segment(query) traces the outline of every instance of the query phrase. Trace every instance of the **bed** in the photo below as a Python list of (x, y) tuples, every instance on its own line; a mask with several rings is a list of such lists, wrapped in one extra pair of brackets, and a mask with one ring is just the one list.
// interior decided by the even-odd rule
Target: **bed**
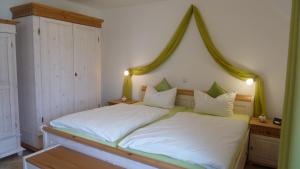
[[(158, 155), (153, 153), (149, 153), (136, 150), (120, 146), (106, 144), (92, 137), (88, 137), (81, 134), (66, 130), (63, 130), (51, 127), (43, 127), (44, 137), (44, 144), (45, 148), (59, 144), (86, 154), (126, 168), (198, 168), (209, 168), (210, 166), (197, 165), (182, 160), (178, 160), (164, 155)], [(183, 106), (189, 108), (193, 107), (193, 90), (178, 89), (177, 92), (176, 105), (180, 106), (154, 121), (150, 124), (155, 124), (169, 119), (176, 116), (180, 112), (185, 113), (189, 110), (181, 107)], [(230, 163), (230, 168), (235, 169), (243, 169), (247, 155), (248, 138), (249, 130), (246, 125), (238, 144), (234, 149), (234, 153), (228, 163)], [(247, 125), (247, 119), (252, 116), (252, 112), (253, 100), (251, 96), (245, 95), (237, 95), (234, 105), (235, 118), (244, 117), (245, 122)], [(141, 97), (143, 97), (146, 87), (143, 86), (141, 92)], [(124, 138), (117, 141), (119, 143), (129, 138)], [(142, 131), (144, 128), (140, 128)]]

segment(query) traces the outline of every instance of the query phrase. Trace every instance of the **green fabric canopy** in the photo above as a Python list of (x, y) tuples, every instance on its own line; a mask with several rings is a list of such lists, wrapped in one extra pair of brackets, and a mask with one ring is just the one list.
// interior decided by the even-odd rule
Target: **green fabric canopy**
[(300, 0), (293, 0), (292, 6), (292, 10), (290, 30), (290, 37), (289, 52), (287, 72), (286, 79), (286, 85), (284, 106), (283, 113), (283, 121), (281, 135), (279, 164), (278, 169), (299, 169), (300, 165), (299, 155), (300, 155), (300, 118), (300, 92), (299, 88), (300, 84), (300, 41), (299, 43), (300, 37)]
[(207, 49), (215, 61), (227, 72), (233, 76), (241, 80), (246, 80), (250, 78), (254, 79), (256, 83), (256, 86), (254, 102), (254, 115), (257, 116), (261, 114), (266, 114), (265, 100), (264, 91), (264, 87), (262, 79), (254, 73), (250, 71), (243, 69), (237, 67), (228, 62), (225, 58), (215, 46), (209, 34), (205, 24), (199, 11), (197, 7), (193, 5), (191, 5), (181, 22), (176, 31), (167, 45), (159, 55), (159, 56), (155, 58), (152, 62), (144, 66), (133, 67), (128, 69), (130, 75), (125, 77), (123, 87), (123, 95), (128, 98), (132, 98), (132, 84), (131, 77), (134, 75), (141, 75), (146, 74), (154, 70), (163, 64), (173, 53), (176, 49), (180, 43), (186, 31), (191, 19), (192, 15), (194, 15), (196, 21), (197, 27)]

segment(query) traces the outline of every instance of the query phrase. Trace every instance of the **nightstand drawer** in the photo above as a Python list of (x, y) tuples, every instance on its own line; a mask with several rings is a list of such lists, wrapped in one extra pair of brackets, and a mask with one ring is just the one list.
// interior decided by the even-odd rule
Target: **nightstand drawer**
[(280, 130), (278, 129), (272, 128), (268, 128), (260, 126), (256, 126), (255, 125), (251, 126), (251, 133), (254, 134), (266, 136), (270, 137), (279, 138), (280, 138)]
[(260, 135), (252, 134), (250, 135), (249, 150), (249, 160), (254, 163), (257, 164), (274, 168), (278, 167), (277, 166), (279, 150), (279, 141), (281, 141), (277, 138), (274, 138)]

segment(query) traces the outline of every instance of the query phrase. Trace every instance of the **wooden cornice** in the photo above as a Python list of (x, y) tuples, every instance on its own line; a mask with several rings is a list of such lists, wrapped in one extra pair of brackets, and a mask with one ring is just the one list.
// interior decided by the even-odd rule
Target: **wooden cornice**
[(2, 24), (6, 24), (15, 25), (17, 24), (17, 21), (12, 20), (0, 19), (0, 23)]
[(54, 19), (73, 23), (90, 26), (100, 28), (102, 27), (103, 20), (98, 18), (93, 17), (77, 13), (56, 8), (41, 4), (37, 3), (30, 3), (22, 5), (21, 5), (10, 8), (11, 11), (14, 19), (17, 18), (28, 16), (37, 16)]

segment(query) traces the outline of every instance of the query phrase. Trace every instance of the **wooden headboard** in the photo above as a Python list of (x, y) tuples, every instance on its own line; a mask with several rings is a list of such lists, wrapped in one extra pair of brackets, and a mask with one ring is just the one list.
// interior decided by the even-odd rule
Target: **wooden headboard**
[[(249, 95), (247, 95), (237, 94), (235, 99), (234, 106), (234, 112), (240, 114), (246, 114), (250, 116), (254, 115), (253, 114), (253, 96)], [(194, 106), (194, 90), (184, 89), (177, 89), (176, 105), (190, 107), (188, 108), (193, 108)], [(147, 87), (148, 86), (142, 86), (141, 89), (140, 98), (142, 101)]]

